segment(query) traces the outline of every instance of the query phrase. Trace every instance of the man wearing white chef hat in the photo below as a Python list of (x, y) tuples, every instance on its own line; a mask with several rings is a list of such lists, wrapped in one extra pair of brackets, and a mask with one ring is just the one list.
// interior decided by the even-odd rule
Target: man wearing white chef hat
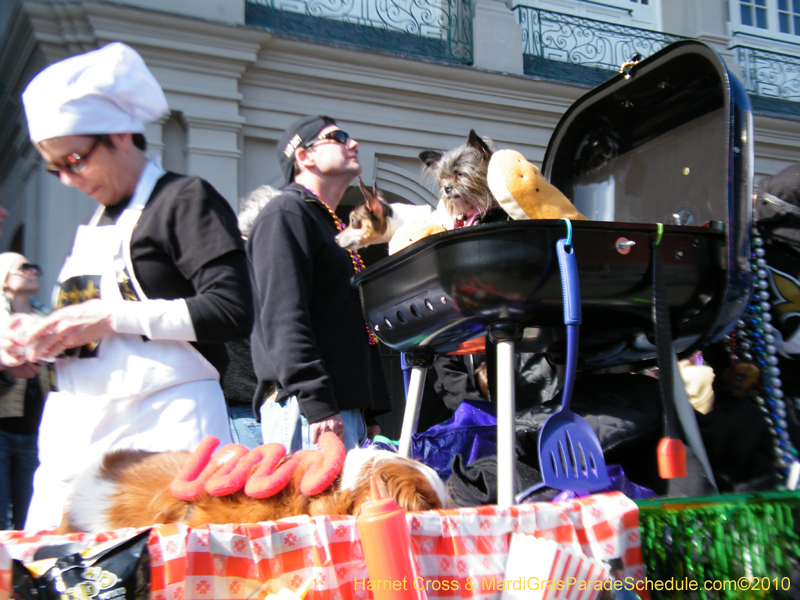
[(234, 212), (225, 200), (205, 180), (165, 172), (158, 162), (146, 159), (145, 124), (161, 118), (169, 110), (163, 91), (135, 50), (118, 42), (52, 65), (34, 77), (22, 96), (31, 139), (46, 162), (46, 169), (67, 186), (79, 189), (100, 204), (88, 226), (79, 226), (72, 250), (61, 269), (54, 296), (54, 313), (31, 327), (20, 341), (28, 346), (27, 361), (55, 359), (58, 389), (48, 397), (40, 431), (39, 466), (26, 530), (58, 526), (70, 481), (107, 450), (128, 447), (150, 450), (194, 450), (203, 437), (210, 434), (230, 443), (228, 419), (219, 380), (228, 362), (223, 343), (248, 336), (252, 325), (252, 300), (245, 255)]

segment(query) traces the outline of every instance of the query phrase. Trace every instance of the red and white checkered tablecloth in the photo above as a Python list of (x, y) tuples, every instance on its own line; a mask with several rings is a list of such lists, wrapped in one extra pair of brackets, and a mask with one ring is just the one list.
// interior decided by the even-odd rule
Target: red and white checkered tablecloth
[[(151, 599), (156, 600), (261, 600), (268, 593), (286, 587), (294, 590), (311, 577), (315, 579), (306, 600), (371, 600), (373, 593), (362, 584), (368, 576), (355, 518), (343, 516), (299, 517), (255, 524), (217, 525), (194, 529), (178, 524), (154, 526), (148, 544), (151, 557)], [(624, 575), (640, 582), (645, 578), (640, 542), (638, 512), (635, 503), (620, 493), (598, 494), (562, 504), (542, 503), (525, 504), (503, 509), (493, 506), (409, 513), (406, 517), (411, 534), (416, 567), (429, 600), (452, 599), (499, 600), (511, 534), (517, 532), (553, 540), (587, 556), (601, 560), (621, 557), (625, 566)], [(73, 540), (88, 545), (129, 537), (139, 530), (125, 529), (96, 535), (82, 534), (55, 536), (48, 532), (0, 532), (0, 542), (13, 558), (28, 560), (39, 547)], [(2, 556), (0, 551), (0, 600), (5, 600)]]

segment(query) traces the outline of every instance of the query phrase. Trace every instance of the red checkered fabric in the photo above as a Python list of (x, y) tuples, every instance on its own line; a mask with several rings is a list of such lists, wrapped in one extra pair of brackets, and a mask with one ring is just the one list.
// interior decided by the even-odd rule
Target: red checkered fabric
[[(315, 578), (306, 600), (370, 600), (373, 594), (363, 583), (368, 576), (354, 516), (313, 517), (301, 516), (276, 522), (210, 526), (193, 530), (178, 524), (154, 526), (149, 542), (152, 568), (151, 595), (152, 600), (258, 600), (285, 587), (294, 591), (310, 578)], [(617, 492), (595, 495), (565, 503), (531, 503), (503, 509), (493, 506), (412, 513), (407, 514), (419, 586), (424, 586), (429, 600), (460, 598), (482, 600), (499, 600), (501, 593), (496, 584), (503, 579), (511, 532), (525, 533), (555, 541), (575, 551), (600, 560), (622, 557), (625, 575), (641, 582), (645, 576), (641, 551), (637, 508), (634, 502)], [(14, 559), (29, 559), (38, 547), (73, 540), (88, 545), (129, 537), (138, 530), (126, 529), (97, 535), (77, 534), (56, 537), (49, 532), (0, 532), (0, 542)], [(1, 573), (8, 566), (0, 564), (0, 600), (4, 600)]]

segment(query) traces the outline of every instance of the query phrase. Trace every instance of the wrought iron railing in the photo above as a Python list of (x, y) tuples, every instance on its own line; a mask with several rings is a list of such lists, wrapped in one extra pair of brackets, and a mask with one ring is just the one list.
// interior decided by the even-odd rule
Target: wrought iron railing
[(471, 0), (246, 0), (246, 18), (247, 25), (262, 27), (280, 34), (306, 39), (387, 52), (405, 56), (421, 56), (463, 63), (472, 63)]
[(749, 94), (754, 113), (800, 119), (800, 58), (793, 56), (742, 46), (734, 46), (737, 63), (742, 67), (745, 88)]
[(744, 84), (746, 89), (751, 95), (755, 95), (765, 99), (780, 100), (800, 103), (800, 58), (796, 57), (742, 46), (735, 46), (737, 62), (744, 70)]
[[(403, 56), (417, 56), (468, 64), (473, 61), (471, 0), (246, 0), (246, 23), (287, 36), (397, 54)], [(545, 79), (592, 87), (608, 79), (637, 54), (644, 58), (685, 37), (544, 10), (527, 6), (515, 6), (516, 21), (522, 26), (524, 69), (526, 74)], [(744, 70), (744, 83), (755, 111), (800, 118), (800, 58), (743, 46), (735, 46), (736, 60)]]
[(638, 28), (615, 24), (523, 6), (515, 6), (514, 11), (523, 31), (524, 73), (582, 85), (597, 85), (611, 76), (610, 71), (618, 71), (621, 65), (638, 54), (643, 58), (653, 54), (671, 43), (686, 38)]

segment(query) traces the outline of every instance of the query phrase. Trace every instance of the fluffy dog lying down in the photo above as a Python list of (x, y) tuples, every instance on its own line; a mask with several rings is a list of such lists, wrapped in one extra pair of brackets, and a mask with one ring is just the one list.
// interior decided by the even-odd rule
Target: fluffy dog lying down
[[(285, 487), (266, 498), (255, 498), (247, 495), (248, 486), (225, 495), (213, 495), (205, 489), (199, 489), (194, 500), (182, 500), (174, 495), (175, 482), (187, 483), (186, 473), (197, 453), (181, 452), (150, 452), (138, 450), (118, 450), (110, 453), (76, 480), (57, 533), (82, 532), (96, 533), (126, 527), (140, 527), (180, 521), (194, 527), (210, 523), (253, 523), (306, 514), (311, 516), (339, 514), (358, 515), (362, 504), (370, 499), (370, 479), (375, 478), (383, 496), (393, 496), (405, 510), (426, 510), (448, 506), (444, 483), (433, 470), (419, 462), (400, 457), (389, 451), (373, 449), (354, 449), (346, 453), (341, 470), (330, 485), (318, 493), (308, 494), (307, 482), (326, 456), (326, 464), (339, 447), (344, 457), (343, 446), (335, 434), (326, 431), (320, 441), (321, 451), (299, 451), (277, 462), (276, 473), (298, 455), (312, 460), (298, 462)], [(248, 483), (253, 480), (259, 465), (255, 464), (247, 472)], [(241, 466), (246, 462), (245, 457), (237, 457)], [(224, 465), (225, 459), (216, 466)]]

